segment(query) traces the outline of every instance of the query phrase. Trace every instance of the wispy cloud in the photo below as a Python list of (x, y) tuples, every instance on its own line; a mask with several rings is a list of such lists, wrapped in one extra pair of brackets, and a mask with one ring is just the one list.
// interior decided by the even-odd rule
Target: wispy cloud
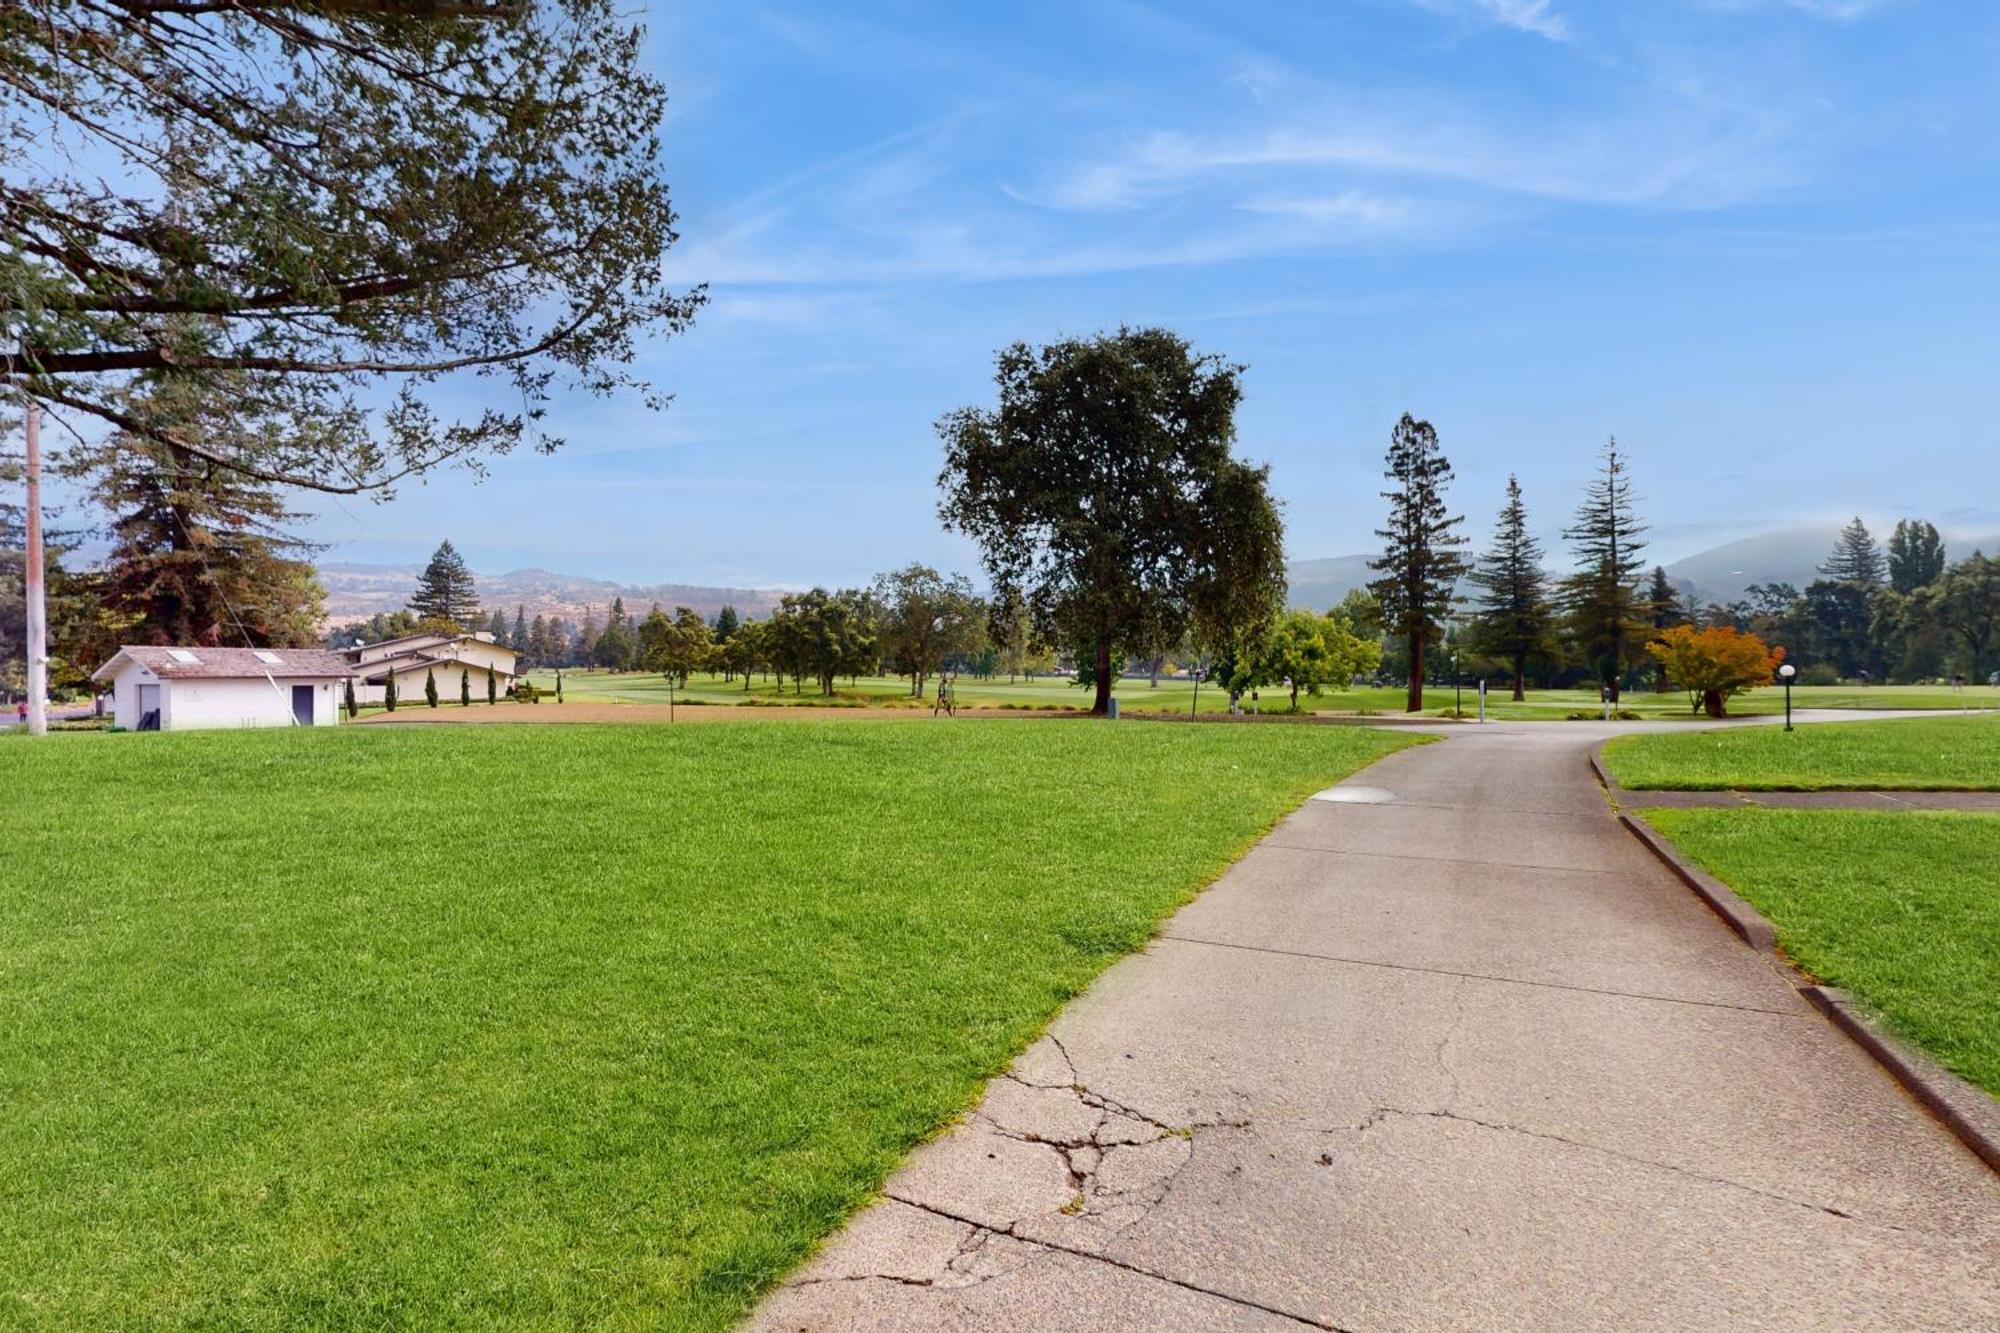
[(1847, 23), (1888, 7), (1896, 0), (1701, 0), (1702, 8), (1723, 12), (1744, 12), (1773, 9), (1787, 9), (1835, 22)]
[(1488, 23), (1514, 29), (1559, 42), (1571, 41), (1573, 34), (1567, 19), (1556, 11), (1555, 0), (1416, 0), (1422, 8), (1435, 12), (1470, 17)]

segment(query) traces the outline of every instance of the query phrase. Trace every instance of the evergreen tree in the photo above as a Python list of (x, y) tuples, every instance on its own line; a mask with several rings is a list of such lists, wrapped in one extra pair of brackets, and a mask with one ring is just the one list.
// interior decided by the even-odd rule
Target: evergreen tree
[(421, 620), (449, 621), (469, 628), (478, 622), (478, 599), (473, 575), (448, 539), (437, 548), (419, 579), (418, 585), (408, 604), (409, 610)]
[(1574, 550), (1579, 571), (1565, 583), (1566, 601), (1573, 632), (1614, 703), (1620, 698), (1621, 679), (1634, 633), (1645, 628), (1637, 585), (1644, 543), (1637, 539), (1646, 530), (1635, 514), (1636, 497), (1628, 474), (1626, 457), (1612, 437), (1603, 451), (1601, 471), (1588, 487), (1573, 524), (1565, 533)]
[(1834, 581), (1854, 584), (1864, 589), (1872, 589), (1881, 585), (1886, 577), (1885, 563), (1881, 551), (1861, 518), (1857, 516), (1841, 530), (1833, 551), (1818, 571)]
[(565, 660), (571, 664), (588, 665), (593, 661), (599, 632), (594, 615), (594, 608), (587, 606), (585, 617), (580, 630), (565, 655)]
[[(1655, 631), (1655, 638), (1666, 630), (1682, 624), (1692, 624), (1694, 614), (1692, 589), (1688, 608), (1683, 608), (1663, 567), (1655, 565), (1644, 598), (1651, 628)], [(1654, 653), (1657, 660), (1655, 680), (1657, 692), (1667, 692), (1671, 687), (1665, 659)]]
[(557, 658), (551, 644), (548, 621), (539, 613), (528, 630), (525, 667), (537, 668), (553, 664)]
[(394, 674), (390, 673), (386, 678), (385, 685), (384, 699), (386, 711), (392, 713), (397, 710), (398, 700), (397, 689)]
[(358, 713), (358, 707), (353, 686), (353, 679), (350, 675), (344, 682), (344, 691), (343, 706), (348, 717), (351, 721)]
[(1896, 593), (1908, 594), (1937, 582), (1944, 574), (1946, 567), (1946, 550), (1938, 530), (1931, 523), (1921, 520), (1898, 520), (1888, 542), (1887, 567), (1889, 580)]
[(494, 670), (489, 666), (486, 672), (486, 696), (489, 707), (497, 704), (497, 680)]
[(726, 644), (739, 626), (739, 616), (733, 605), (725, 605), (719, 609), (713, 624), (713, 640), (718, 645)]
[(462, 666), (461, 671), (460, 694), (461, 707), (469, 707), (471, 700), (469, 677), (469, 670)]
[(525, 653), (530, 646), (529, 631), (525, 616), (525, 607), (517, 603), (517, 609), (508, 643), (518, 653)]
[(439, 694), (434, 675), (434, 669), (427, 668), (426, 680), (424, 692), (427, 704), (432, 709), (437, 708), (439, 703)]
[(111, 545), (98, 592), (106, 615), (124, 624), (123, 641), (148, 644), (276, 647), (303, 646), (318, 642), (323, 594), (307, 556), (315, 547), (286, 533), (285, 525), (305, 517), (289, 509), (276, 488), (210, 461), (199, 450), (244, 433), (229, 404), (204, 401), (185, 385), (157, 381), (138, 395), (145, 411), (171, 422), (188, 447), (164, 445), (119, 432), (101, 444), (81, 446), (68, 454), (61, 470), (87, 488), (110, 518)]
[(1391, 503), (1388, 526), (1376, 532), (1386, 543), (1384, 554), (1369, 565), (1385, 576), (1369, 584), (1379, 603), (1384, 626), (1407, 645), (1410, 668), (1406, 712), (1421, 711), (1427, 646), (1441, 637), (1444, 619), (1450, 614), (1456, 584), (1467, 568), (1456, 531), (1463, 518), (1449, 513), (1442, 494), (1454, 475), (1431, 425), (1406, 413), (1393, 430), (1384, 473), (1396, 487), (1381, 494)]
[(1526, 667), (1530, 659), (1553, 652), (1552, 616), (1540, 545), (1528, 530), (1526, 513), (1518, 480), (1511, 475), (1507, 487), (1507, 502), (1499, 517), (1492, 545), (1470, 573), (1470, 580), (1480, 589), (1474, 621), (1474, 638), (1479, 650), (1509, 662), (1513, 679), (1512, 699), (1524, 700)]
[(511, 646), (509, 635), (508, 623), (503, 611), (497, 609), (492, 612), (487, 629), (496, 645), (503, 646)]

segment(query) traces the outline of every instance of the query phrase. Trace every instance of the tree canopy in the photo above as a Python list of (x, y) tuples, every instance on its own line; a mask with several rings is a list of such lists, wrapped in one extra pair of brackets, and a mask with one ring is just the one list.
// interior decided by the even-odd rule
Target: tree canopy
[[(542, 418), (555, 393), (640, 387), (627, 370), (638, 336), (683, 329), (703, 298), (667, 288), (660, 263), (675, 234), (659, 156), (665, 90), (636, 65), (642, 31), (610, 0), (228, 3), (198, 0), (17, 0), (0, 6), (0, 303), (0, 380), (41, 400), (80, 431), (88, 419), (262, 479), (345, 493), (373, 489), (449, 460), (476, 461), (526, 442), (554, 448)], [(194, 393), (230, 402), (249, 430), (194, 439), (126, 387), (139, 374), (172, 377)], [(497, 375), (496, 405), (461, 420), (440, 413), (463, 394), (445, 380)]]
[(1894, 592), (1908, 594), (1934, 583), (1944, 574), (1946, 566), (1946, 549), (1938, 529), (1928, 521), (1903, 519), (1897, 522), (1889, 538), (1887, 556), (1887, 574)]
[(1689, 695), (1692, 706), (1717, 719), (1726, 715), (1726, 700), (1739, 692), (1770, 683), (1786, 652), (1783, 648), (1771, 648), (1759, 637), (1725, 625), (1699, 629), (1688, 624), (1665, 629), (1646, 649), (1660, 663), (1664, 671)]
[(1232, 457), (1241, 368), (1195, 352), (1184, 339), (1165, 329), (1126, 329), (1092, 338), (1007, 347), (997, 357), (998, 407), (956, 409), (936, 425), (945, 447), (940, 513), (947, 526), (975, 540), (998, 598), (1020, 597), (1044, 640), (1069, 646), (1095, 682), (1094, 712), (1107, 712), (1115, 663), (1152, 645), (1177, 642), (1198, 617), (1216, 634), (1250, 634), (1270, 620), (1282, 603), (1284, 580), (1280, 521), (1267, 487), (1267, 471)]
[(1472, 638), (1479, 651), (1501, 658), (1511, 666), (1514, 700), (1523, 700), (1527, 665), (1532, 658), (1553, 654), (1556, 649), (1541, 546), (1527, 527), (1527, 513), (1517, 478), (1509, 475), (1506, 503), (1500, 514), (1491, 546), (1469, 574), (1478, 591)]
[(1881, 550), (1861, 518), (1857, 515), (1842, 530), (1831, 553), (1818, 571), (1831, 580), (1855, 584), (1865, 589), (1874, 589), (1886, 580), (1886, 565)]
[(408, 603), (408, 610), (421, 621), (448, 622), (464, 630), (479, 621), (480, 604), (473, 575), (449, 539), (442, 541), (419, 576), (418, 584)]
[(1612, 437), (1603, 451), (1600, 471), (1592, 480), (1566, 534), (1575, 556), (1578, 571), (1564, 583), (1572, 631), (1582, 651), (1592, 660), (1600, 680), (1614, 701), (1619, 697), (1629, 641), (1649, 627), (1638, 587), (1645, 526), (1636, 515), (1636, 495), (1630, 478), (1627, 456)]

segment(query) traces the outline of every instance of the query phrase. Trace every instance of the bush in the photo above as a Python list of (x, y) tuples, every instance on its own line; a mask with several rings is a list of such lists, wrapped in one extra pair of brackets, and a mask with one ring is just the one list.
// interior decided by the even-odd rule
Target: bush
[(1841, 677), (1836, 667), (1827, 663), (1821, 662), (1811, 664), (1800, 670), (1796, 683), (1803, 686), (1836, 686), (1841, 684)]

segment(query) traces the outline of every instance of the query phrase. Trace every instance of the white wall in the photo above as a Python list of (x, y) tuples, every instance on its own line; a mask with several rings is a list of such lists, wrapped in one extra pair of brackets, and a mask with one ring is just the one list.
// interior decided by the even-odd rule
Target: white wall
[(284, 727), (293, 725), (291, 694), (293, 684), (310, 685), (314, 692), (314, 722), (315, 726), (334, 725), (340, 720), (340, 687), (338, 681), (301, 681), (278, 676), (277, 689), (264, 677), (245, 679), (170, 679), (162, 685), (162, 730), (180, 730), (252, 727)]
[[(439, 663), (435, 668), (416, 667), (395, 673), (399, 709), (414, 706), (425, 707), (424, 687), (427, 670), (434, 670), (441, 706), (458, 704), (461, 668), (469, 675), (472, 698), (475, 704), (484, 704), (486, 696), (486, 673), (483, 666), (469, 662)], [(355, 686), (356, 702), (361, 705), (378, 705), (384, 702), (385, 688), (379, 684), (364, 684), (357, 679)], [(514, 677), (508, 670), (496, 669), (494, 673), (496, 697), (503, 700)]]
[(139, 685), (158, 683), (156, 677), (146, 668), (127, 657), (112, 678), (113, 690), (113, 724), (128, 731), (137, 729), (141, 716), (139, 702)]

